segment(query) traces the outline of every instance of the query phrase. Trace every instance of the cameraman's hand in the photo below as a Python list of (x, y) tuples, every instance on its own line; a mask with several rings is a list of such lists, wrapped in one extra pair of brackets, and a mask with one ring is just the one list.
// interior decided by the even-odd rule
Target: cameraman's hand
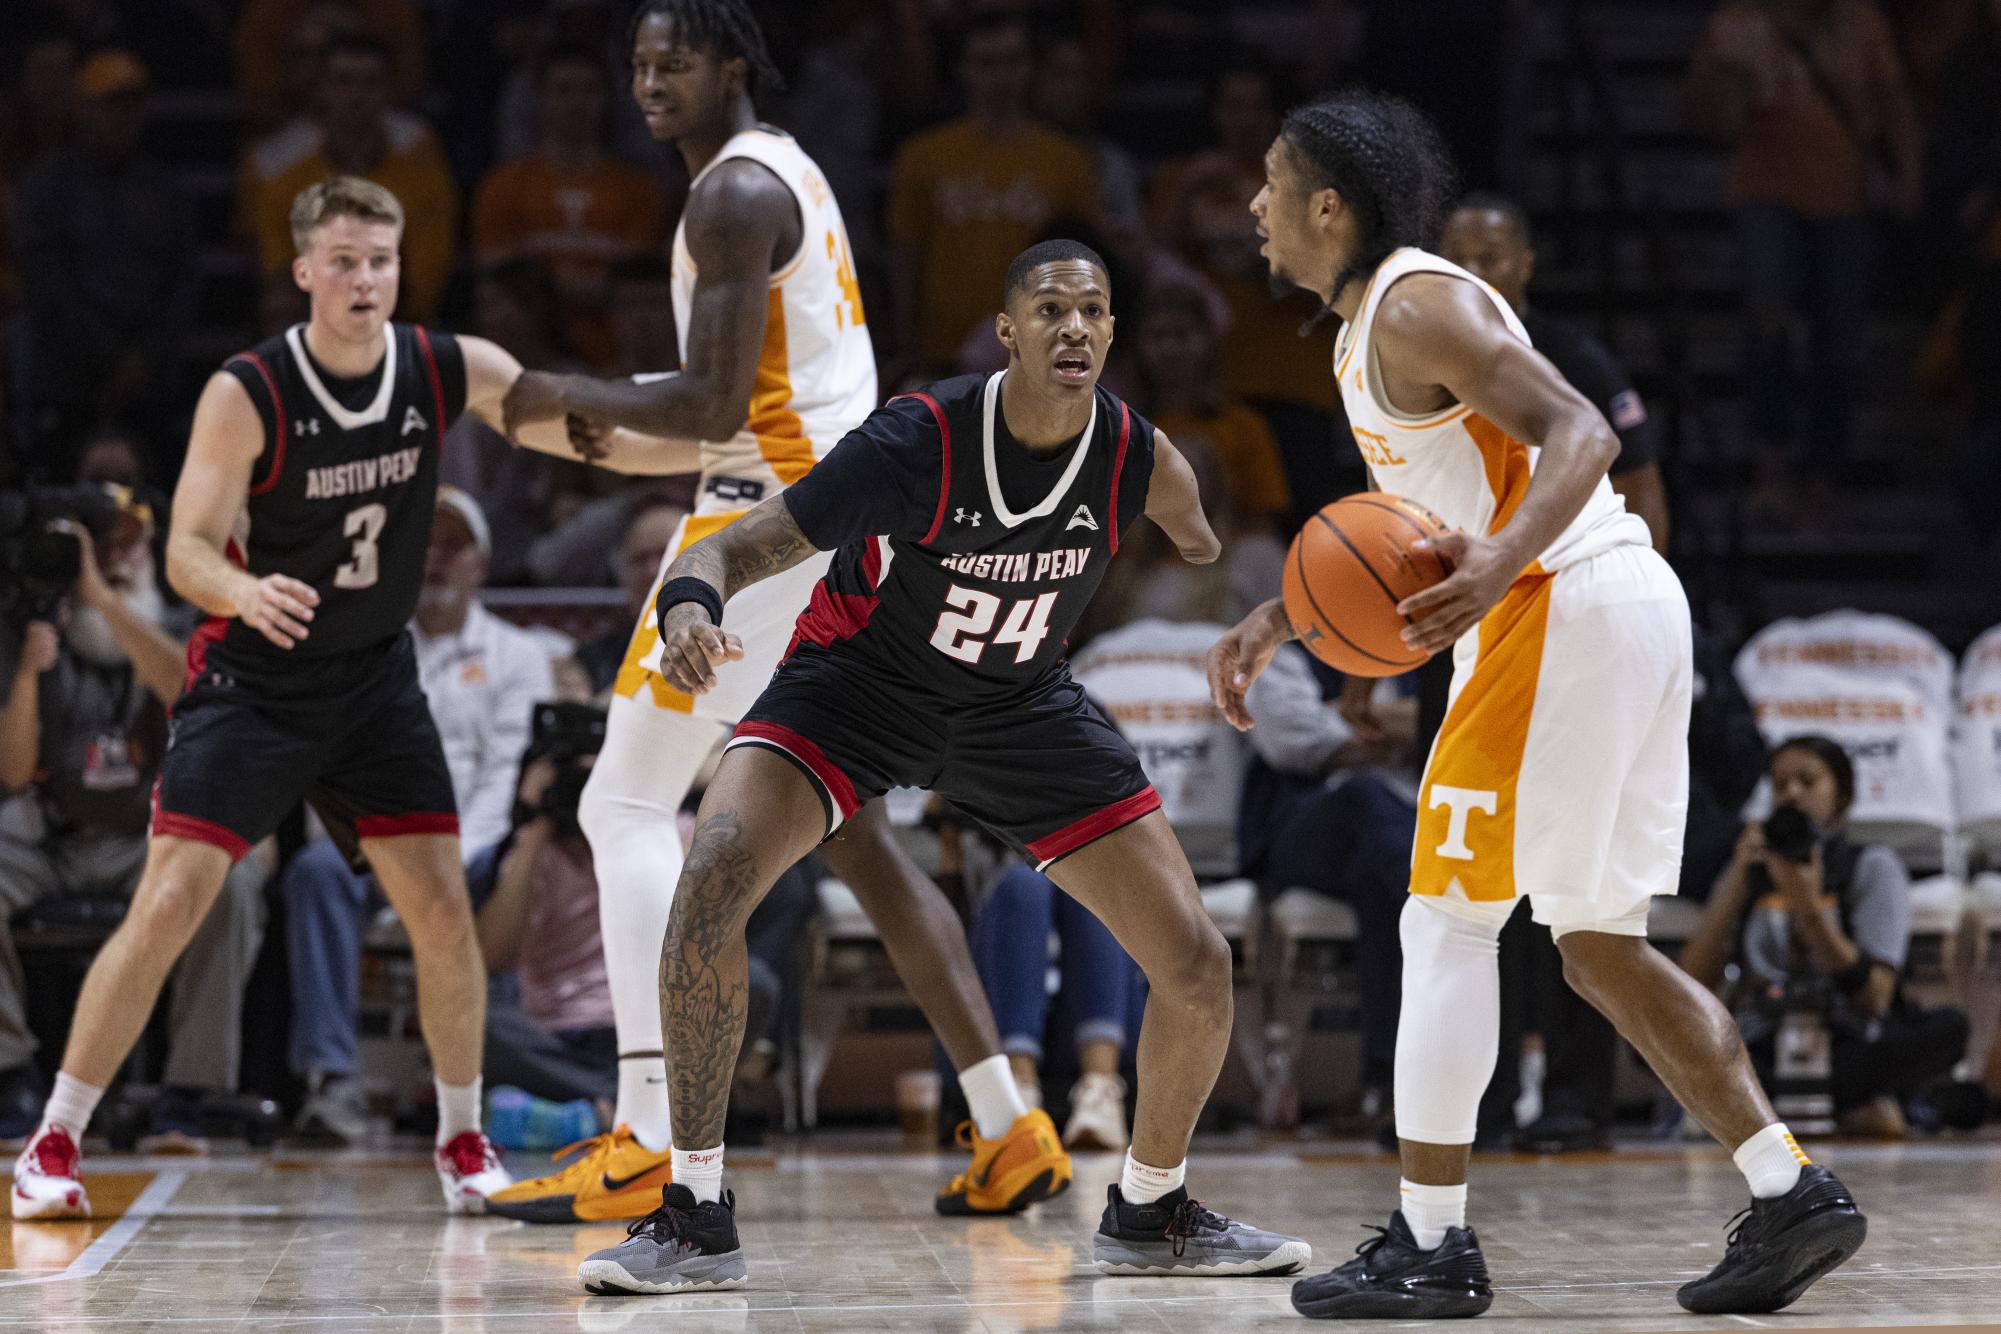
[(714, 668), (728, 662), (741, 660), (744, 655), (740, 639), (712, 623), (703, 607), (693, 601), (673, 604), (661, 619), (662, 641), (661, 673), (673, 687), (689, 695), (699, 695), (714, 687), (717, 680)]
[(289, 649), (308, 637), (308, 625), (321, 598), (309, 584), (283, 574), (271, 574), (255, 580), (237, 602), (238, 617), (280, 648)]
[(1821, 847), (1816, 843), (1808, 863), (1799, 863), (1766, 851), (1763, 862), (1775, 887), (1794, 911), (1820, 910), (1824, 884), (1824, 873)]
[(24, 640), (16, 672), (21, 676), (37, 676), (50, 670), (56, 665), (60, 654), (60, 637), (54, 625), (43, 621), (32, 621), (26, 627)]
[(557, 776), (557, 768), (553, 759), (543, 756), (524, 767), (517, 791), (517, 801), (523, 808), (539, 810), (543, 799)]
[(1732, 859), (1734, 868), (1741, 871), (1764, 860), (1766, 848), (1762, 821), (1749, 821), (1745, 825), (1734, 847)]
[(104, 576), (97, 555), (95, 542), (90, 532), (82, 526), (63, 520), (60, 526), (76, 538), (80, 553), (79, 572), (75, 587), (76, 596), (85, 606), (100, 609), (115, 595), (114, 591)]

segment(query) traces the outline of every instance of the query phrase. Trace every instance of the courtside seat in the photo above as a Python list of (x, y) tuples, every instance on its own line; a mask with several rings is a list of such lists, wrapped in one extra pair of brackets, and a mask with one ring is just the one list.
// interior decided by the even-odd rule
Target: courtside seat
[(1962, 1005), (1968, 978), (1966, 964), (1971, 947), (1972, 901), (1965, 881), (1946, 875), (1936, 875), (1914, 880), (1911, 886), (1911, 924), (1904, 980), (1916, 1002), (1927, 1006)]
[(803, 986), (799, 1050), (787, 1056), (792, 1078), (781, 1082), (788, 1123), (804, 1130), (817, 1124), (817, 1093), (836, 1041), (852, 1019), (876, 1005), (910, 1005), (908, 993), (890, 965), (874, 927), (852, 891), (839, 878), (827, 877), (818, 883), (818, 911), (808, 929), (808, 947)]
[(1648, 907), (1648, 939), (1671, 957), (1675, 957), (1695, 932), (1704, 914), (1704, 905), (1677, 895), (1656, 895)]
[(1269, 907), (1267, 965), (1262, 978), (1268, 1018), (1263, 1035), (1263, 1060), (1258, 1083), (1260, 1124), (1272, 1128), (1296, 1125), (1300, 1116), (1296, 1069), (1317, 1009), (1335, 1003), (1354, 1004), (1353, 952), (1358, 934), (1358, 919), (1347, 904), (1301, 886), (1283, 891)]
[(1232, 878), (1201, 885), (1203, 906), (1231, 946), (1234, 1013), (1230, 1049), (1242, 1063), (1254, 1087), (1260, 1086), (1266, 1058), (1264, 1038), (1265, 1003), (1259, 968), (1266, 933), (1256, 883), (1246, 878)]

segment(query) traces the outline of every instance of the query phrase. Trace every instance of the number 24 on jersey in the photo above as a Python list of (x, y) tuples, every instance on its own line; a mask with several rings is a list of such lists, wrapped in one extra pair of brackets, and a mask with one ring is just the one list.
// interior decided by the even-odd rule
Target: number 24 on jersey
[(1017, 664), (1030, 661), (1049, 630), (1048, 619), (1059, 595), (1053, 591), (1011, 602), (999, 629), (988, 637), (1004, 603), (1001, 598), (982, 591), (954, 584), (947, 588), (944, 598), (949, 610), (942, 612), (929, 642), (935, 648), (956, 659), (973, 665), (979, 662), (988, 645), (1017, 645), (1014, 660)]

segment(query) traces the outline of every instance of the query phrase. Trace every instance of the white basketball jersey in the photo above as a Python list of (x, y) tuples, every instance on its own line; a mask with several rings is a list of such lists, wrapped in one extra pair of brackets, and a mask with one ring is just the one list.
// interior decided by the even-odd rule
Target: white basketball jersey
[[(701, 443), (703, 482), (696, 515), (739, 513), (802, 477), (878, 405), (875, 360), (841, 211), (822, 173), (788, 134), (762, 126), (735, 134), (691, 184), (691, 189), (725, 160), (748, 157), (770, 169), (795, 196), (803, 226), (800, 250), (770, 277), (766, 330), (746, 425), (728, 440)], [(687, 360), (691, 311), (698, 270), (685, 241), (685, 218), (676, 230), (673, 248), (672, 298), (683, 365)]]
[[(1422, 249), (1406, 248), (1394, 252), (1376, 271), (1355, 319), (1345, 327), (1335, 347), (1335, 375), (1356, 442), (1378, 487), (1426, 506), (1455, 528), (1480, 536), (1503, 528), (1526, 494), (1540, 448), (1517, 440), (1463, 404), (1420, 416), (1409, 416), (1391, 407), (1383, 390), (1372, 339), (1373, 322), (1384, 296), (1398, 279), (1415, 272), (1440, 272), (1472, 282), (1492, 301), (1512, 332), (1526, 343), (1531, 340), (1517, 315), (1494, 289), (1464, 269)], [(1549, 573), (1620, 545), (1649, 545), (1652, 538), (1643, 520), (1626, 512), (1623, 501), (1602, 477), (1579, 514), (1541, 555), (1538, 565)]]

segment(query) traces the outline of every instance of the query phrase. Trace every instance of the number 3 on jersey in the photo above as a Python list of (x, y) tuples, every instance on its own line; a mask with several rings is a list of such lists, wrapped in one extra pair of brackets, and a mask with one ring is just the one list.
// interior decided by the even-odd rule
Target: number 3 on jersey
[(343, 535), (354, 539), (351, 560), (337, 568), (333, 582), (336, 587), (344, 589), (361, 589), (373, 586), (379, 578), (379, 540), (388, 516), (386, 505), (373, 502), (349, 512), (343, 524)]
[(1018, 644), (1014, 661), (1021, 664), (1030, 660), (1048, 631), (1048, 617), (1059, 595), (1052, 590), (1032, 599), (1015, 600), (1010, 606), (999, 630), (989, 638), (985, 638), (1002, 606), (1002, 599), (979, 590), (951, 584), (943, 597), (948, 607), (957, 609), (942, 612), (929, 642), (934, 648), (968, 664), (977, 664), (988, 645)]

